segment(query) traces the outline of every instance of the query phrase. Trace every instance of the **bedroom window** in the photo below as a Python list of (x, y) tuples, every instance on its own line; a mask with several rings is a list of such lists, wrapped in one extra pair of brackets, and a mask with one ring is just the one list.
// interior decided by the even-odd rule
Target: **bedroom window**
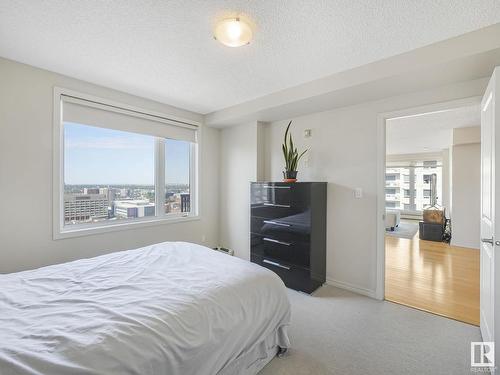
[(165, 144), (165, 214), (187, 214), (191, 212), (191, 202), (190, 183), (193, 178), (189, 167), (191, 163), (192, 155), (191, 143), (182, 140), (166, 139)]
[(54, 163), (54, 181), (59, 190), (54, 188), (54, 238), (61, 238), (127, 228), (131, 225), (149, 225), (171, 221), (188, 220), (197, 217), (196, 183), (197, 179), (197, 126), (115, 103), (108, 103), (104, 100), (76, 94), (62, 89), (55, 89), (55, 113), (60, 113), (59, 119), (55, 119), (55, 140), (59, 146), (55, 148)]
[(155, 137), (146, 135), (90, 126), (69, 122), (64, 122), (64, 195), (63, 199), (64, 209), (64, 227), (72, 226), (85, 223), (98, 223), (119, 221), (129, 219), (155, 216)]

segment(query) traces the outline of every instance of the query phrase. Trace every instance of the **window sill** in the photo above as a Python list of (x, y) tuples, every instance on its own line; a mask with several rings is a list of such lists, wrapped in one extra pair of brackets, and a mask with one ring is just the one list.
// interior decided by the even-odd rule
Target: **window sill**
[(191, 216), (180, 216), (156, 218), (148, 220), (132, 221), (113, 224), (105, 224), (90, 226), (84, 225), (75, 225), (75, 227), (70, 229), (64, 229), (54, 230), (53, 237), (54, 240), (70, 238), (118, 231), (129, 230), (152, 226), (170, 224), (187, 222), (200, 220), (200, 215), (193, 215)]

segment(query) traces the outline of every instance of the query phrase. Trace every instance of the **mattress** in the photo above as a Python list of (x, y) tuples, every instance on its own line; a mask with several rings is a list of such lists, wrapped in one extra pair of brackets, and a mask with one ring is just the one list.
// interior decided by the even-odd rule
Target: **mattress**
[(16, 273), (0, 275), (0, 375), (19, 374), (156, 374), (180, 375), (201, 374), (256, 374), (282, 348), (288, 348), (287, 326), (290, 320), (290, 306), (283, 283), (273, 272), (252, 263), (190, 243), (167, 242), (138, 249), (113, 253), (93, 258)]

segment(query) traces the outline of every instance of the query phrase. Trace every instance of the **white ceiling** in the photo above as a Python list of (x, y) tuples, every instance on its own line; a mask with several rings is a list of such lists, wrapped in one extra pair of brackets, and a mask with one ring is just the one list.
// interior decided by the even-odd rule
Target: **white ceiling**
[[(446, 1), (424, 0), (289, 0), (285, 1), (257, 0), (208, 0), (137, 1), (129, 0), (83, 1), (54, 0), (50, 1), (0, 0), (0, 56), (43, 68), (201, 113), (208, 113), (310, 81), (500, 22), (500, 0), (466, 0)], [(233, 14), (248, 15), (255, 23), (254, 41), (248, 46), (234, 49), (223, 46), (212, 39), (212, 29), (216, 19)]]
[(476, 126), (480, 126), (480, 106), (479, 104), (445, 111), (423, 114), (407, 117), (388, 120), (386, 123), (386, 152), (388, 155), (439, 152), (452, 145), (453, 129)]

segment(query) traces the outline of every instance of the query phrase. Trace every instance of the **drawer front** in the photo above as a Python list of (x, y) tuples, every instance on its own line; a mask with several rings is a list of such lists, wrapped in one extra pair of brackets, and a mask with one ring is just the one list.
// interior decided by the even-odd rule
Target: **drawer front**
[(292, 192), (293, 188), (291, 184), (283, 185), (277, 185), (270, 183), (256, 183), (251, 185), (251, 200), (252, 204), (263, 204), (279, 206), (284, 206), (289, 207), (292, 202)]
[(296, 215), (292, 217), (298, 217), (302, 220), (289, 220), (290, 217), (285, 217), (270, 219), (254, 216), (251, 217), (251, 231), (252, 233), (284, 240), (296, 242), (298, 241), (309, 242), (310, 238), (310, 216), (308, 211), (304, 213)]
[(252, 233), (251, 236), (251, 252), (263, 257), (268, 257), (283, 262), (307, 268), (310, 266), (310, 246), (309, 242), (306, 242), (294, 240), (286, 240), (268, 236), (264, 236)]
[(286, 286), (293, 289), (310, 293), (317, 287), (312, 279), (311, 281), (309, 270), (292, 265), (288, 265), (272, 259), (253, 254), (251, 256), (251, 261), (273, 271), (282, 279)]
[(310, 191), (309, 187), (301, 184), (269, 183), (252, 183), (251, 188), (251, 212), (252, 216), (256, 216), (273, 219), (287, 217), (299, 214), (310, 209)]
[(299, 214), (302, 211), (290, 205), (283, 205), (277, 206), (276, 204), (264, 203), (258, 204), (251, 204), (251, 216), (259, 217), (263, 218), (272, 219), (280, 219), (292, 216)]

